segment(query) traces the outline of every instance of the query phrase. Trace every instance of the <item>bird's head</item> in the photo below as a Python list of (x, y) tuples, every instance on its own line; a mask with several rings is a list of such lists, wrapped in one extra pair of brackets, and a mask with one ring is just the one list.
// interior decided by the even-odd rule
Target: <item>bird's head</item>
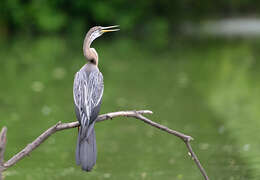
[(85, 40), (88, 39), (89, 39), (90, 44), (89, 45), (97, 38), (101, 36), (103, 34), (107, 32), (112, 32), (121, 30), (117, 27), (119, 27), (119, 25), (115, 25), (113, 26), (104, 27), (100, 26), (96, 26), (90, 29), (87, 34)]
[(96, 51), (92, 48), (90, 48), (91, 43), (97, 38), (101, 36), (103, 34), (107, 32), (112, 32), (121, 30), (117, 27), (119, 27), (119, 25), (115, 25), (113, 26), (104, 27), (100, 26), (96, 26), (90, 29), (86, 35), (84, 42), (83, 48), (84, 56), (90, 61), (94, 59), (95, 60), (95, 64), (97, 64), (98, 55), (97, 55)]

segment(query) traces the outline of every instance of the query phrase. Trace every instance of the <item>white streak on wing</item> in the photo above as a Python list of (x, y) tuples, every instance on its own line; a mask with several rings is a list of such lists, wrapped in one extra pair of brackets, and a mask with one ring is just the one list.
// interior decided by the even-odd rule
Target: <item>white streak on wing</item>
[(90, 109), (88, 101), (88, 90), (87, 85), (88, 84), (84, 83), (84, 101), (86, 113), (87, 119), (90, 119), (90, 114), (89, 109)]
[(103, 79), (102, 74), (98, 71), (91, 72), (88, 77), (84, 69), (83, 68), (78, 72), (76, 73), (74, 81), (74, 87), (73, 91), (74, 101), (75, 104), (79, 110), (80, 116), (80, 121), (82, 125), (88, 126), (91, 116), (91, 114), (93, 110), (100, 102), (102, 98), (103, 92)]
[(76, 96), (79, 94), (77, 93), (78, 91), (79, 86), (77, 86), (78, 76), (78, 71), (75, 75), (73, 89), (73, 96), (75, 105), (78, 106), (79, 105), (78, 102), (78, 98)]
[[(97, 106), (100, 102), (102, 98), (103, 94), (103, 89), (104, 91), (103, 84), (104, 83), (100, 81), (103, 81), (101, 80), (102, 78), (102, 74), (98, 74), (98, 77), (97, 79), (98, 83), (96, 83), (103, 86), (99, 86), (99, 89), (100, 87), (102, 91), (101, 92), (97, 101), (96, 100), (95, 106)], [(99, 77), (100, 75), (101, 77), (100, 79)]]
[(102, 93), (100, 94), (102, 94), (99, 98), (97, 102), (96, 101), (95, 106), (97, 106), (101, 100), (102, 98), (103, 93), (103, 89), (102, 88)]

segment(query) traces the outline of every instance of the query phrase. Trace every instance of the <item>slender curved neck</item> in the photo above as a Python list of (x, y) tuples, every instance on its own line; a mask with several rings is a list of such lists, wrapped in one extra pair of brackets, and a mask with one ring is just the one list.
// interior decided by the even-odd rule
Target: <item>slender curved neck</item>
[(89, 35), (90, 34), (87, 34), (84, 41), (83, 50), (84, 55), (89, 62), (96, 65), (97, 67), (98, 63), (98, 55), (95, 49), (94, 48), (90, 48), (90, 46), (94, 39), (90, 38)]

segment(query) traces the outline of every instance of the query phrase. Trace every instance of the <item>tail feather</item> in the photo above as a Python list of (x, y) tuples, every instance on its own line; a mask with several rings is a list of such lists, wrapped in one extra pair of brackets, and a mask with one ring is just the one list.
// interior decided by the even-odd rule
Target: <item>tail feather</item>
[(96, 158), (97, 154), (96, 147), (96, 142), (95, 131), (94, 128), (90, 134), (89, 134), (88, 138), (85, 138), (81, 139), (81, 130), (79, 133), (77, 145), (76, 152), (76, 163), (79, 165), (81, 165), (82, 169), (86, 171), (91, 171), (91, 170), (96, 163)]

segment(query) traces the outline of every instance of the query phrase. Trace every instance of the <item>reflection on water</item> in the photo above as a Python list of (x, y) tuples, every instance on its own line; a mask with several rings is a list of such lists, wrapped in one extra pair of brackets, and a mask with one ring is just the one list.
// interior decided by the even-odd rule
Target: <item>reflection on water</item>
[[(260, 144), (257, 137), (257, 130), (259, 126), (259, 80), (258, 72), (260, 66), (257, 60), (257, 53), (254, 42), (238, 41), (234, 42), (220, 41), (198, 42), (194, 47), (191, 42), (182, 42), (167, 52), (156, 53), (145, 50), (141, 51), (140, 45), (124, 41), (115, 41), (108, 46), (104, 43), (95, 45), (100, 57), (100, 68), (104, 75), (105, 83), (105, 89), (102, 107), (102, 112), (130, 109), (152, 109), (155, 113), (150, 118), (165, 125), (193, 136), (195, 140), (192, 144), (211, 179), (228, 180), (258, 179), (260, 170), (258, 152)], [(202, 179), (199, 171), (188, 155), (184, 144), (179, 140), (135, 120), (126, 120), (117, 120), (101, 123), (96, 125), (98, 152), (98, 160), (95, 169), (90, 173), (83, 172), (75, 165), (74, 158), (77, 129), (69, 130), (58, 133), (51, 137), (39, 148), (4, 174), (9, 179), (87, 179)], [(77, 43), (73, 46), (70, 40), (49, 37), (35, 40), (20, 38), (18, 41), (0, 44), (1, 59), (0, 74), (1, 91), (0, 96), (0, 124), (8, 127), (8, 139), (6, 159), (10, 157), (44, 130), (58, 121), (68, 122), (75, 121), (73, 109), (72, 86), (74, 74), (84, 63), (82, 49)]]
[(209, 104), (212, 109), (219, 117), (223, 118), (223, 122), (225, 126), (231, 133), (232, 138), (237, 139), (237, 151), (247, 160), (249, 169), (253, 171), (255, 176), (259, 177), (260, 163), (259, 165), (260, 159), (258, 155), (260, 146), (258, 135), (260, 124), (259, 117), (260, 119), (260, 113), (259, 109), (260, 105), (260, 100), (259, 89), (260, 91), (259, 76), (251, 72), (253, 68), (259, 69), (259, 67), (255, 67), (257, 59), (252, 58), (253, 52), (250, 50), (245, 50), (247, 54), (244, 58), (238, 59), (233, 58), (227, 59), (223, 58), (219, 64), (219, 70), (215, 72), (214, 84), (212, 82), (212, 89), (208, 95)]

